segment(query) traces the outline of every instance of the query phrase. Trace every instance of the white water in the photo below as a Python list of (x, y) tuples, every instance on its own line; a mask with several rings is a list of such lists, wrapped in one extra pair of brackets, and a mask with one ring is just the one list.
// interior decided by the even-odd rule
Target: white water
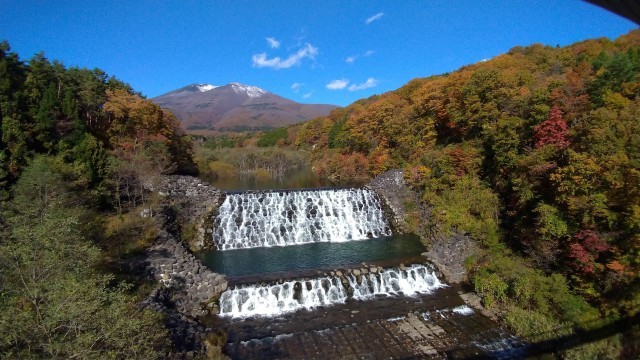
[(318, 242), (342, 242), (391, 235), (391, 230), (382, 210), (380, 202), (376, 194), (369, 189), (341, 189), (333, 190), (274, 192), (228, 194), (214, 221), (214, 230), (213, 239), (218, 250), (225, 250), (258, 247), (282, 246)]
[(468, 306), (465, 305), (461, 305), (452, 309), (453, 312), (462, 315), (470, 315), (475, 313), (473, 309)]
[(444, 286), (430, 269), (423, 265), (413, 265), (402, 270), (395, 268), (384, 270), (378, 274), (371, 273), (367, 275), (362, 275), (359, 283), (356, 276), (351, 275), (348, 278), (350, 286), (354, 291), (352, 296), (356, 299), (365, 299), (370, 298), (376, 295), (391, 295), (402, 294), (406, 296), (411, 296), (420, 293), (428, 293), (440, 287)]
[[(259, 316), (275, 316), (305, 308), (308, 309), (345, 302), (349, 296), (339, 277), (323, 277), (310, 280), (296, 280), (273, 285), (247, 285), (234, 289), (227, 290), (220, 296), (220, 314), (224, 316), (236, 317)], [(353, 291), (352, 298), (359, 300), (366, 300), (378, 295), (400, 295), (411, 296), (420, 293), (429, 293), (435, 289), (444, 286), (430, 269), (423, 265), (413, 265), (402, 270), (398, 268), (386, 269), (377, 274), (372, 273), (362, 276), (360, 282), (351, 274), (348, 279), (349, 286)]]
[(261, 286), (249, 285), (225, 291), (220, 298), (220, 314), (233, 317), (243, 317), (255, 315), (271, 316), (294, 311), (304, 308), (310, 309), (319, 306), (342, 303), (347, 299), (347, 293), (338, 278), (325, 277), (304, 281), (291, 281), (280, 284)]

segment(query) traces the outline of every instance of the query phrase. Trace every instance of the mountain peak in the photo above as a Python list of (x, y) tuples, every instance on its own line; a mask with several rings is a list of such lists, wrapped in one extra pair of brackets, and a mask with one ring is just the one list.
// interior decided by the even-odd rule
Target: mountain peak
[(259, 97), (268, 93), (267, 91), (255, 86), (251, 86), (242, 84), (240, 83), (234, 82), (230, 84), (229, 84), (237, 94), (243, 93), (252, 98)]
[(212, 90), (218, 87), (210, 84), (195, 84), (196, 87), (200, 92), (204, 92)]
[(215, 86), (208, 84), (194, 83), (151, 99), (157, 104), (166, 109), (170, 109), (182, 123), (184, 128), (192, 131), (257, 130), (284, 126), (308, 120), (320, 116), (326, 115), (337, 106), (332, 105), (314, 104), (301, 104), (277, 95), (261, 88), (236, 82), (220, 86)]

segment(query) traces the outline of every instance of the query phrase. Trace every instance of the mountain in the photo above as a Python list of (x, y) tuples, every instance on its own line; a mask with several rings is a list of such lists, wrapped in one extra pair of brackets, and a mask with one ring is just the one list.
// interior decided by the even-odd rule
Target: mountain
[(254, 86), (245, 85), (238, 83), (232, 83), (222, 86), (215, 86), (207, 84), (192, 84), (156, 97), (150, 100), (164, 108), (171, 110), (182, 123), (183, 127), (188, 130), (241, 130), (275, 128), (305, 121), (317, 117), (326, 115), (338, 106), (319, 104), (303, 104), (295, 102)]

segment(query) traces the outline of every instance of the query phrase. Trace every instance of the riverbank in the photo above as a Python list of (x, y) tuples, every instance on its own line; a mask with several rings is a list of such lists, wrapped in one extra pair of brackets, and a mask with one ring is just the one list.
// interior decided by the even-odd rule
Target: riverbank
[(440, 230), (437, 223), (432, 220), (431, 209), (422, 202), (418, 194), (411, 190), (407, 185), (404, 179), (402, 170), (389, 170), (371, 180), (366, 186), (376, 192), (384, 201), (386, 211), (395, 231), (416, 233), (422, 240), (427, 249), (423, 254), (429, 261), (435, 265), (448, 283), (461, 283), (467, 279), (467, 273), (464, 264), (468, 257), (478, 254), (479, 249), (474, 240), (464, 234), (457, 232), (448, 234)]

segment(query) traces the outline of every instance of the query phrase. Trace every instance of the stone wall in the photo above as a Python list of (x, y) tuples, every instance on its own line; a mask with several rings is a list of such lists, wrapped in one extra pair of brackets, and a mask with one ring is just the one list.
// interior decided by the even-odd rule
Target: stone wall
[(211, 271), (205, 266), (177, 240), (165, 231), (162, 232), (153, 246), (147, 250), (148, 271), (159, 283), (161, 287), (171, 291), (164, 293), (169, 297), (162, 300), (169, 300), (179, 312), (194, 317), (206, 315), (211, 312), (217, 313), (215, 302), (227, 288), (227, 282), (224, 275), (218, 274)]
[[(212, 239), (211, 218), (223, 200), (223, 194), (217, 189), (212, 187), (196, 178), (185, 176), (165, 176), (154, 179), (145, 186), (148, 190), (156, 193), (162, 197), (158, 208), (145, 211), (141, 216), (151, 216), (158, 224), (160, 229), (152, 246), (147, 249), (143, 257), (131, 265), (137, 267), (136, 272), (145, 274), (158, 283), (156, 287), (141, 305), (166, 314), (166, 324), (173, 342), (173, 350), (165, 357), (178, 359), (202, 356), (209, 351), (208, 336), (216, 331), (205, 326), (198, 319), (203, 316), (218, 313), (217, 301), (228, 286), (225, 276), (211, 271), (198, 260), (186, 246), (194, 250), (202, 249), (213, 245)], [(187, 242), (180, 238), (187, 226), (196, 229), (194, 238)]]
[[(214, 246), (212, 240), (212, 219), (221, 204), (224, 200), (224, 193), (197, 178), (186, 176), (172, 175), (174, 176), (165, 176), (155, 179), (152, 185), (146, 186), (152, 191), (164, 197), (164, 202), (176, 209), (183, 229), (182, 233), (183, 235), (182, 241), (193, 251), (197, 251), (210, 248)], [(183, 238), (186, 233), (190, 233), (190, 238)]]
[(412, 231), (406, 221), (407, 217), (407, 212), (405, 203), (412, 195), (406, 185), (404, 179), (402, 170), (391, 170), (379, 175), (368, 183), (366, 187), (376, 192), (383, 202), (383, 208), (387, 214), (394, 232), (399, 233), (404, 233)]
[(217, 312), (217, 300), (227, 288), (227, 282), (224, 276), (210, 271), (204, 266), (172, 235), (163, 228), (152, 247), (147, 250), (143, 265), (148, 275), (157, 281), (158, 285), (140, 305), (166, 314), (165, 322), (174, 346), (171, 353), (166, 354), (166, 358), (193, 358), (198, 354), (202, 355), (207, 352), (206, 339), (207, 335), (216, 331), (205, 326), (198, 321), (198, 317)]
[(428, 239), (427, 252), (423, 253), (439, 270), (449, 283), (459, 283), (467, 280), (467, 275), (464, 263), (468, 257), (478, 254), (479, 249), (475, 241), (468, 236), (460, 233), (445, 234), (434, 229)]

